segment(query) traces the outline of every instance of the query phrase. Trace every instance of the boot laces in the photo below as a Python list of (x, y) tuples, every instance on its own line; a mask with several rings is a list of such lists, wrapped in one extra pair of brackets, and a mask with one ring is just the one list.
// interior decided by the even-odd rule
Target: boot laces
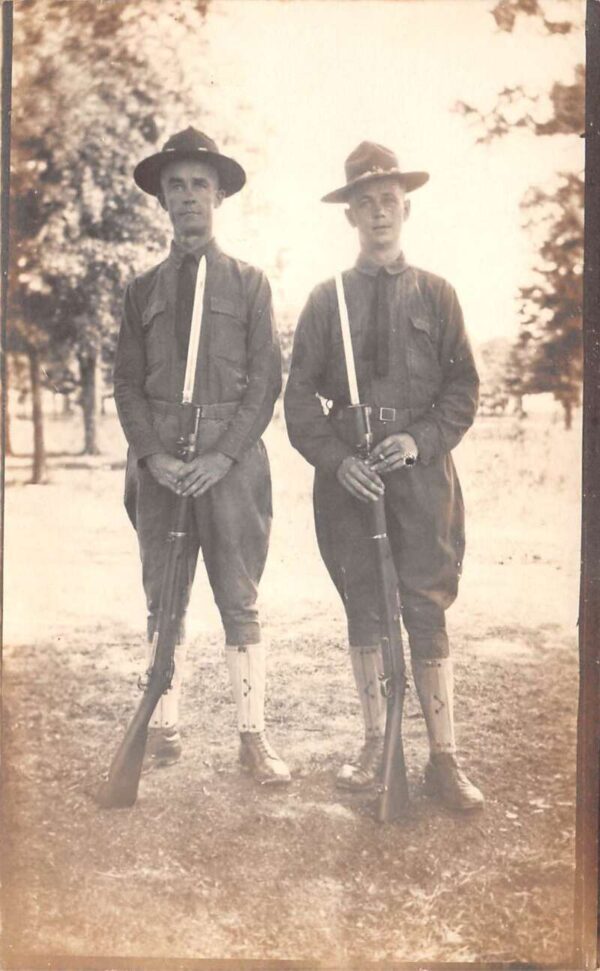
[(259, 732), (254, 735), (255, 745), (260, 754), (266, 758), (276, 759), (278, 757), (272, 748), (264, 732)]

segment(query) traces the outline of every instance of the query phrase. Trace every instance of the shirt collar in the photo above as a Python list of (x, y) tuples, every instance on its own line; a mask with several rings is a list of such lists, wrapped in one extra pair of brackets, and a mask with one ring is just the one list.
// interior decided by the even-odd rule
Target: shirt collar
[[(356, 261), (355, 266), (359, 271), (371, 276), (377, 276), (382, 264), (377, 263), (361, 252)], [(389, 275), (396, 275), (406, 270), (408, 265), (404, 255), (401, 251), (398, 256), (392, 263), (388, 264), (383, 267)]]
[(169, 260), (178, 271), (186, 255), (192, 255), (197, 264), (204, 254), (209, 262), (220, 253), (220, 249), (214, 238), (207, 243), (191, 251), (183, 248), (176, 240), (172, 239)]

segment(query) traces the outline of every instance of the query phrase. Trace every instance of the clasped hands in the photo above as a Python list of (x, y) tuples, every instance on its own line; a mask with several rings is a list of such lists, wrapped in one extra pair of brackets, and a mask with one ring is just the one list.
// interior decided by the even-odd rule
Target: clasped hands
[(367, 461), (355, 456), (349, 456), (342, 461), (336, 472), (338, 481), (354, 496), (362, 501), (374, 501), (384, 494), (384, 485), (382, 476), (390, 472), (403, 468), (418, 456), (418, 447), (412, 436), (407, 433), (397, 433), (389, 436), (379, 443), (372, 451)]
[(225, 476), (233, 463), (233, 459), (224, 454), (217, 451), (209, 451), (196, 457), (189, 462), (185, 462), (166, 453), (159, 453), (151, 455), (146, 459), (146, 465), (153, 476), (159, 484), (184, 497), (198, 497), (207, 491)]

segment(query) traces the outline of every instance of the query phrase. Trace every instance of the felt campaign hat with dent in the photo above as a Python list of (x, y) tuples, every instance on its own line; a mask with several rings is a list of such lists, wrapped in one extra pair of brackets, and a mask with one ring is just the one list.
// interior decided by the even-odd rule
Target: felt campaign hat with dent
[(134, 169), (134, 180), (142, 190), (157, 197), (160, 192), (160, 175), (164, 167), (173, 160), (194, 159), (210, 164), (218, 172), (220, 187), (228, 197), (242, 189), (246, 181), (245, 171), (236, 161), (220, 153), (216, 144), (210, 137), (190, 126), (186, 129), (170, 137), (164, 145), (161, 151), (142, 160)]
[(420, 171), (414, 171), (402, 172), (397, 157), (391, 150), (379, 144), (367, 141), (363, 141), (348, 157), (345, 163), (346, 185), (331, 192), (324, 196), (321, 201), (331, 203), (347, 203), (355, 187), (366, 181), (383, 178), (394, 177), (402, 186), (407, 193), (424, 185), (429, 180), (429, 173)]

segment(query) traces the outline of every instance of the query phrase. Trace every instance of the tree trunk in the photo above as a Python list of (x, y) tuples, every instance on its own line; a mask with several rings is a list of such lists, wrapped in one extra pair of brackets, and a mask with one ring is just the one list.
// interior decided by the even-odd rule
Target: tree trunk
[(46, 457), (44, 441), (44, 436), (41, 381), (39, 352), (34, 348), (30, 348), (28, 354), (30, 373), (32, 404), (33, 438), (33, 448), (32, 483), (37, 484), (46, 481)]
[(81, 404), (83, 413), (84, 431), (84, 443), (83, 454), (90, 455), (96, 455), (100, 453), (97, 445), (96, 426), (97, 397), (96, 392), (96, 353), (91, 353), (79, 357), (79, 361), (81, 384)]
[(564, 412), (564, 426), (566, 430), (570, 430), (572, 426), (572, 402), (568, 399), (562, 401)]
[(523, 406), (523, 395), (518, 393), (513, 393), (514, 403), (513, 409), (513, 413), (520, 419), (527, 417)]

